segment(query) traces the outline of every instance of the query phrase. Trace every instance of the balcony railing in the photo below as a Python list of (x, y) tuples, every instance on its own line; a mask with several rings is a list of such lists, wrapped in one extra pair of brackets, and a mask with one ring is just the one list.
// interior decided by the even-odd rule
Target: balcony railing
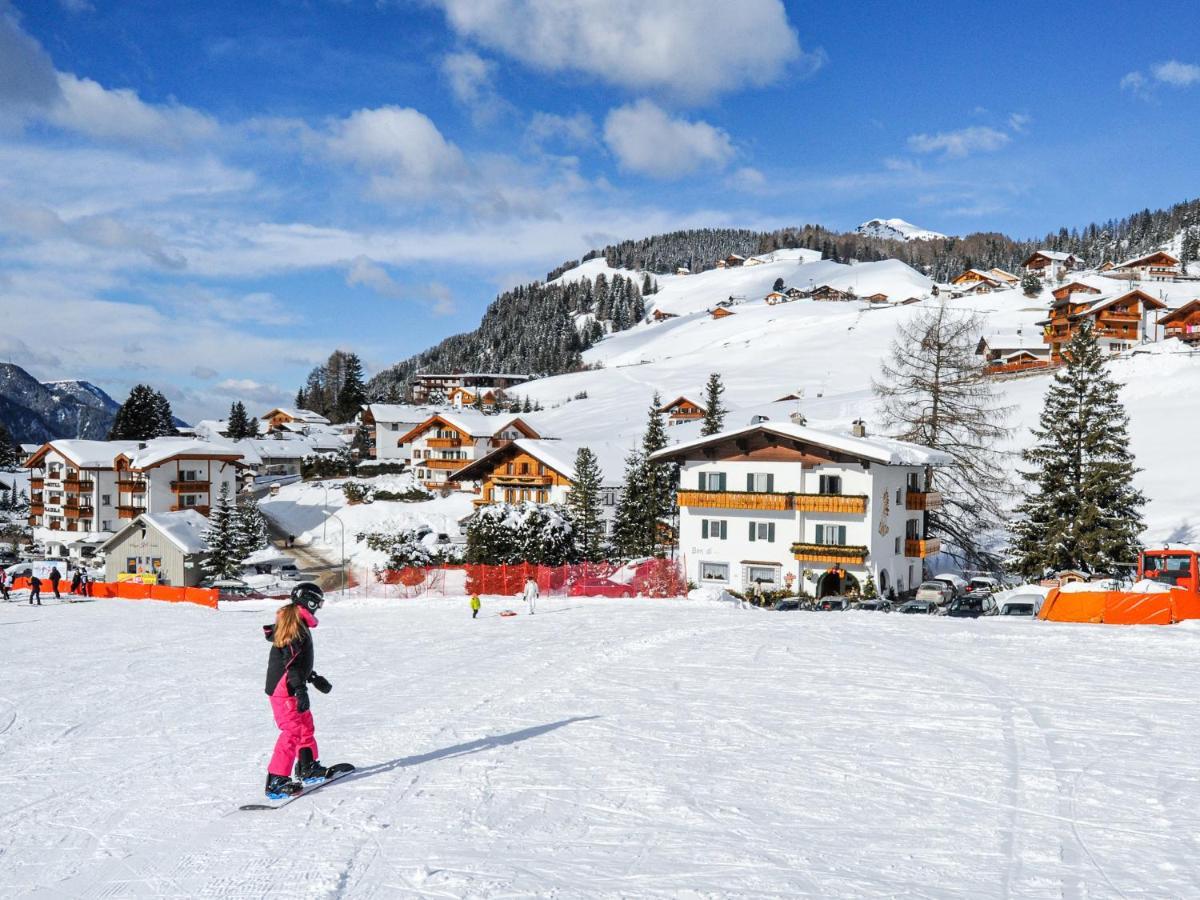
[(455, 449), (461, 447), (463, 440), (459, 437), (435, 437), (427, 439), (426, 443), (430, 448), (439, 449)]
[(147, 487), (147, 482), (139, 479), (119, 479), (117, 483), (120, 491), (137, 493), (144, 492)]
[(89, 493), (95, 488), (95, 482), (91, 480), (79, 480), (73, 481), (69, 480), (64, 482), (64, 489), (67, 494), (76, 494)]
[(207, 480), (175, 480), (170, 483), (173, 491), (177, 493), (207, 492), (210, 488), (211, 482)]
[(491, 477), (495, 484), (507, 486), (550, 486), (553, 482), (553, 477), (549, 475), (527, 474), (496, 474)]
[(42, 515), (44, 512), (44, 504), (35, 502), (30, 504), (30, 515)]
[(65, 517), (70, 520), (73, 519), (90, 518), (93, 512), (93, 507), (89, 506), (68, 506), (65, 510)]
[(414, 465), (433, 469), (448, 470), (455, 470), (463, 468), (470, 463), (470, 460), (427, 459), (414, 461)]
[(147, 511), (145, 507), (124, 504), (118, 506), (118, 512), (119, 518), (126, 519), (132, 519)]
[(926, 558), (940, 552), (940, 540), (936, 538), (927, 538), (925, 539), (906, 539), (904, 544), (905, 556), (912, 558)]
[(176, 512), (186, 510), (194, 510), (207, 517), (210, 511), (210, 507), (206, 505), (183, 505), (173, 505), (169, 508), (172, 512)]
[(939, 492), (931, 491), (921, 492), (912, 490), (906, 492), (905, 503), (905, 509), (911, 511), (919, 511), (939, 509), (942, 505), (942, 496)]
[(35, 491), (44, 489), (45, 477), (35, 477), (30, 479), (30, 487), (31, 491)]
[(795, 560), (825, 563), (864, 563), (868, 554), (868, 547), (860, 545), (832, 545), (809, 543), (796, 543), (790, 548)]
[(458, 490), (461, 486), (460, 482), (454, 481), (449, 481), (441, 482), (430, 480), (421, 482), (427, 489), (435, 491), (445, 489)]
[(687, 507), (777, 511), (792, 511), (861, 514), (865, 513), (868, 499), (865, 495), (852, 495), (805, 493), (785, 493), (679, 490), (677, 496), (678, 507)]
[(27, 524), (31, 526), (38, 526), (41, 521), (41, 513), (35, 514), (30, 514), (27, 520)]

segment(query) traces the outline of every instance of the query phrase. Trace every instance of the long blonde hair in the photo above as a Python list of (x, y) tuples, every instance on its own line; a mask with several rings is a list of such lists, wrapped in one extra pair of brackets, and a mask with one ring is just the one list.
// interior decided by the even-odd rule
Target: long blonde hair
[(273, 645), (278, 648), (287, 646), (303, 636), (307, 628), (299, 613), (299, 608), (293, 604), (289, 604), (280, 608), (277, 612), (273, 640)]

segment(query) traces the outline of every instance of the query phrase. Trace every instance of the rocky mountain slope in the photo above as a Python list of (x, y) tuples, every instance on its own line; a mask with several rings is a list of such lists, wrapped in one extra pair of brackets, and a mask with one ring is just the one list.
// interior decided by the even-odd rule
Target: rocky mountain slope
[(86, 381), (74, 380), (41, 383), (17, 364), (0, 364), (0, 419), (19, 443), (37, 443), (57, 438), (103, 439), (108, 432), (119, 404), (100, 388)]

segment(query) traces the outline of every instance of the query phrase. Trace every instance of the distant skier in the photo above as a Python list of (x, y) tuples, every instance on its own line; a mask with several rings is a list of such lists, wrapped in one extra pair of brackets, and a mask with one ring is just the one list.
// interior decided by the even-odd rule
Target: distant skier
[(523, 596), (528, 606), (528, 611), (531, 616), (535, 613), (536, 600), (539, 595), (539, 591), (538, 586), (533, 576), (529, 576), (526, 581)]
[(59, 571), (56, 566), (51, 569), (48, 578), (49, 582), (55, 598), (57, 599), (61, 599), (59, 591), (59, 584), (62, 579), (61, 573)]
[[(302, 783), (320, 781), (326, 777), (327, 769), (320, 764), (307, 686), (310, 682), (322, 694), (331, 691), (331, 684), (313, 670), (314, 650), (311, 631), (318, 623), (314, 613), (323, 606), (324, 596), (320, 587), (310, 582), (298, 584), (291, 592), (291, 603), (278, 609), (274, 626), (264, 626), (264, 631), (272, 646), (269, 656), (265, 690), (270, 700), (275, 721), (280, 731), (269, 765), (265, 791), (269, 799), (280, 799), (302, 791)], [(299, 781), (292, 780), (293, 766)]]
[(81, 588), (84, 581), (83, 573), (81, 569), (76, 569), (72, 578), (70, 592), (73, 594), (78, 595), (82, 593)]
[(36, 605), (42, 605), (40, 593), (41, 585), (41, 579), (37, 576), (31, 573), (30, 580), (30, 591), (29, 604), (32, 605), (36, 601)]
[(472, 595), (470, 599), (470, 607), (472, 611), (472, 619), (478, 618), (477, 617), (481, 607), (481, 602), (478, 595)]
[(8, 574), (4, 569), (0, 568), (0, 595), (2, 595), (5, 602), (9, 601), (10, 597), (8, 579)]

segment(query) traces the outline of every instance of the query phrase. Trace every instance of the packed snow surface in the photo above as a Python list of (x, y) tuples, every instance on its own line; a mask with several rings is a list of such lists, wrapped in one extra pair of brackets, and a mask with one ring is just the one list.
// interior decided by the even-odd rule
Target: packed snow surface
[(5, 800), (0, 811), (0, 897), (999, 897), (1194, 896), (1200, 888), (1200, 764), (1194, 751), (1200, 716), (1193, 698), (1179, 691), (1200, 652), (1200, 628), (1132, 628), (854, 613), (767, 613), (703, 601), (544, 599), (535, 616), (498, 617), (516, 602), (485, 598), (482, 617), (472, 622), (466, 601), (330, 601), (316, 633), (316, 664), (335, 689), (312, 699), (323, 761), (356, 763), (359, 772), (275, 812), (238, 812), (260, 796), (275, 731), (263, 685), (271, 605), (234, 605), (219, 611), (150, 602), (106, 601), (35, 608), (0, 603), (6, 678), (0, 693), (0, 749)]

